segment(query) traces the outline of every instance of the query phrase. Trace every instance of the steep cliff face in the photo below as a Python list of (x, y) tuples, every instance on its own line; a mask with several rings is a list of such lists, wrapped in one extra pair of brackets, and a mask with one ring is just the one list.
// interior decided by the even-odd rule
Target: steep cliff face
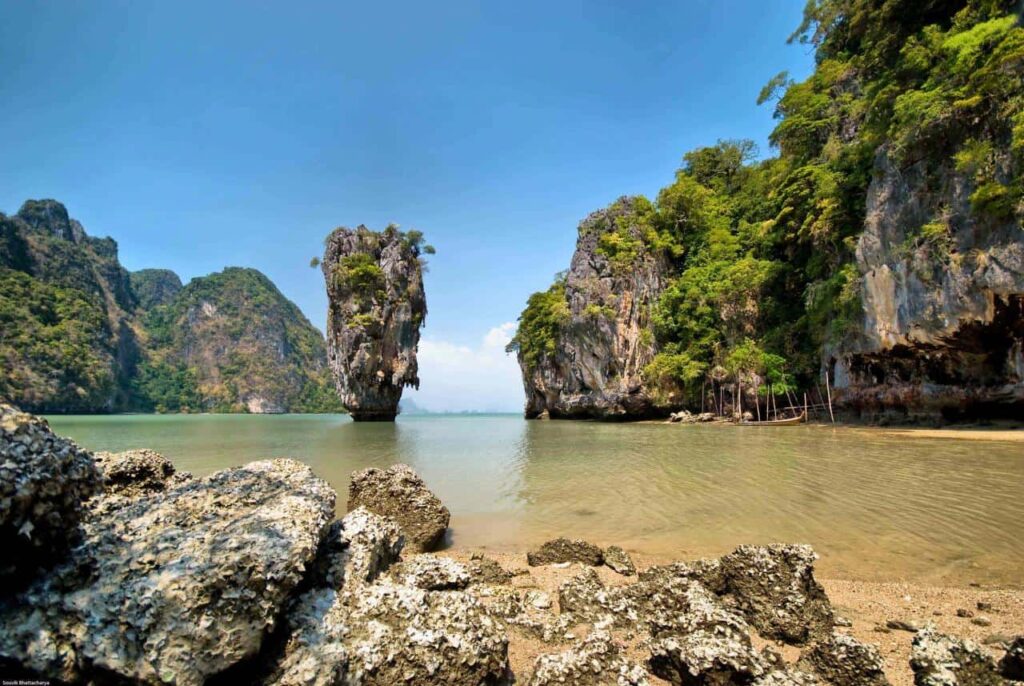
[(141, 354), (132, 315), (137, 303), (130, 285), (128, 272), (118, 262), (116, 242), (109, 238), (90, 237), (59, 202), (52, 200), (27, 201), (15, 216), (0, 216), (0, 321), (0, 357), (6, 372), (0, 375), (0, 396), (25, 409), (37, 412), (102, 412), (125, 408), (131, 401), (128, 386)]
[(1017, 219), (986, 216), (970, 206), (975, 184), (949, 163), (929, 166), (927, 159), (901, 168), (883, 148), (878, 154), (874, 179), (868, 188), (866, 225), (857, 245), (857, 266), (860, 273), (863, 316), (856, 331), (840, 345), (826, 350), (825, 363), (836, 383), (838, 403), (868, 418), (967, 417), (974, 415), (1024, 416), (1024, 233)]
[(140, 372), (140, 387), (155, 409), (266, 413), (339, 411), (341, 407), (331, 390), (324, 339), (293, 303), (283, 296), (267, 277), (255, 269), (228, 268), (224, 271), (191, 280), (167, 305), (154, 307), (144, 319), (150, 353)]
[(356, 229), (338, 228), (328, 236), (322, 265), (329, 301), (327, 330), (328, 358), (342, 402), (356, 421), (391, 421), (396, 417), (403, 387), (419, 387), (416, 355), (420, 330), (427, 312), (420, 255), (421, 235), (417, 232), (403, 233), (392, 227), (378, 233), (359, 225)]
[(644, 387), (642, 375), (644, 368), (657, 352), (651, 329), (652, 309), (664, 286), (668, 265), (664, 258), (646, 247), (636, 215), (636, 198), (622, 198), (608, 208), (593, 213), (579, 224), (577, 244), (566, 278), (547, 293), (548, 341), (514, 341), (526, 391), (526, 417), (535, 417), (546, 411), (552, 418), (639, 418), (663, 411)]

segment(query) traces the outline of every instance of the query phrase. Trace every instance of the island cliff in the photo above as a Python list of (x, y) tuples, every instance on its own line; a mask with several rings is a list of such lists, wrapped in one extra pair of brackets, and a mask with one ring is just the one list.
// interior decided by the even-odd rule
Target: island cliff
[[(514, 345), (523, 374), (527, 392), (526, 417), (536, 417), (546, 411), (551, 417), (641, 417), (657, 412), (657, 403), (643, 387), (642, 371), (655, 355), (654, 339), (649, 330), (652, 309), (663, 288), (668, 265), (663, 255), (642, 246), (643, 214), (636, 209), (650, 204), (641, 198), (622, 198), (608, 208), (592, 213), (579, 226), (577, 244), (569, 270), (544, 297), (560, 300), (553, 316), (550, 345)], [(620, 236), (641, 246), (638, 250), (616, 252), (604, 249)]]
[[(416, 356), (420, 329), (428, 312), (422, 280), (421, 232), (402, 232), (392, 225), (380, 233), (361, 225), (355, 229), (340, 227), (327, 236), (322, 266), (329, 302), (327, 327), (328, 359), (342, 402), (356, 421), (394, 421), (403, 388), (409, 386), (418, 388), (419, 382)], [(422, 252), (433, 253), (431, 246), (422, 246)]]
[(774, 102), (778, 124), (770, 138), (779, 155), (763, 160), (751, 141), (727, 140), (686, 153), (675, 180), (652, 200), (631, 199), (629, 220), (606, 224), (595, 241), (584, 234), (594, 217), (622, 212), (622, 201), (584, 221), (569, 272), (546, 291), (531, 295), (512, 344), (523, 370), (527, 416), (640, 418), (681, 408), (735, 415), (798, 402), (804, 392), (824, 398), (830, 384), (839, 414), (874, 421), (929, 421), (1024, 416), (1024, 32), (1012, 1), (932, 3), (926, 12), (883, 11), (874, 1), (808, 3), (804, 21), (792, 38), (815, 46), (816, 70), (801, 83), (779, 73), (763, 89), (758, 102)]

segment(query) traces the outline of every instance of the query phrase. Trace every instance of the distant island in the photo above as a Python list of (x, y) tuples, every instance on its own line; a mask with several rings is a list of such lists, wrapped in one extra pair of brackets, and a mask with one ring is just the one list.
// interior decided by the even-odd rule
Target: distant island
[(233, 267), (183, 284), (175, 273), (161, 268), (129, 272), (119, 263), (114, 239), (92, 237), (56, 200), (28, 200), (13, 216), (0, 215), (0, 397), (28, 411), (53, 413), (162, 412), (338, 412), (344, 410), (330, 380), (324, 337), (266, 276), (254, 269)]

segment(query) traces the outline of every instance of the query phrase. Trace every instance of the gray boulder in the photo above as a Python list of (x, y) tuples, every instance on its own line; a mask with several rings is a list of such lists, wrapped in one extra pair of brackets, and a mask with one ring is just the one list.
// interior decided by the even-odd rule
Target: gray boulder
[(623, 657), (620, 646), (615, 643), (607, 630), (593, 630), (584, 640), (563, 652), (540, 655), (535, 662), (532, 676), (527, 683), (531, 686), (551, 686), (557, 684), (571, 684), (575, 686), (645, 686), (649, 684), (646, 671), (643, 667)]
[(252, 463), (181, 484), (168, 490), (106, 509), (101, 496), (83, 521), (84, 540), (52, 574), (35, 582), (24, 593), (0, 605), (0, 657), (50, 678), (74, 682), (99, 674), (147, 684), (172, 683), (183, 686), (200, 686), (211, 676), (255, 656), (312, 559), (333, 515), (335, 493), (305, 465), (284, 459)]
[(90, 454), (71, 441), (53, 434), (45, 420), (19, 411), (8, 404), (0, 404), (0, 549), (3, 553), (0, 563), (0, 579), (16, 576), (27, 577), (37, 566), (54, 561), (64, 554), (75, 537), (86, 499), (101, 489), (102, 479)]
[(833, 628), (833, 611), (824, 590), (813, 576), (813, 566), (817, 556), (810, 546), (773, 544), (769, 546), (741, 546), (720, 560), (725, 590), (750, 622), (764, 637), (799, 644), (830, 636)]
[(582, 540), (572, 540), (564, 538), (559, 538), (545, 543), (537, 549), (528, 553), (527, 558), (529, 566), (537, 566), (570, 562), (578, 562), (592, 566), (601, 566), (604, 561), (604, 553), (599, 547)]
[(933, 627), (928, 627), (916, 634), (913, 640), (910, 664), (914, 674), (914, 686), (1002, 686), (1003, 680), (1000, 676), (994, 659), (973, 642), (938, 633)]
[(374, 514), (361, 507), (347, 514), (343, 519), (332, 523), (321, 545), (310, 576), (309, 585), (339, 589), (346, 585), (370, 583), (387, 570), (399, 558), (404, 544), (404, 539), (397, 525), (391, 519)]
[(348, 511), (363, 507), (371, 512), (393, 519), (400, 527), (405, 537), (406, 548), (414, 552), (428, 552), (441, 545), (450, 520), (450, 512), (430, 490), (412, 468), (404, 464), (396, 464), (386, 469), (370, 468), (353, 474), (349, 488)]
[(498, 562), (479, 553), (473, 553), (469, 561), (466, 566), (471, 578), (471, 583), (476, 584), (508, 584), (515, 574), (504, 569)]

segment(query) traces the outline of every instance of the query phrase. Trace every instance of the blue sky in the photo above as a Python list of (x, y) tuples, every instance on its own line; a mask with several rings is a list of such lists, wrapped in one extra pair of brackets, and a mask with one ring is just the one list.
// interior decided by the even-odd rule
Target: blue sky
[(421, 357), (423, 385), (416, 402), (432, 409), (518, 409), (522, 401), (515, 366), (499, 350), (530, 292), (547, 287), (553, 274), (569, 265), (578, 220), (624, 194), (652, 194), (669, 182), (685, 151), (724, 137), (752, 137), (768, 155), (767, 136), (773, 125), (770, 108), (754, 105), (760, 87), (782, 68), (800, 77), (811, 70), (812, 58), (805, 46), (786, 46), (785, 38), (799, 22), (803, 0), (635, 2), (258, 2), (0, 2), (0, 211), (15, 212), (25, 198), (57, 197), (93, 235), (113, 235), (127, 268), (168, 267), (186, 279), (235, 265), (261, 269), (322, 329), (327, 306), (320, 274), (306, 265), (335, 225), (398, 225), (422, 230), (438, 250), (426, 278), (429, 312)]

